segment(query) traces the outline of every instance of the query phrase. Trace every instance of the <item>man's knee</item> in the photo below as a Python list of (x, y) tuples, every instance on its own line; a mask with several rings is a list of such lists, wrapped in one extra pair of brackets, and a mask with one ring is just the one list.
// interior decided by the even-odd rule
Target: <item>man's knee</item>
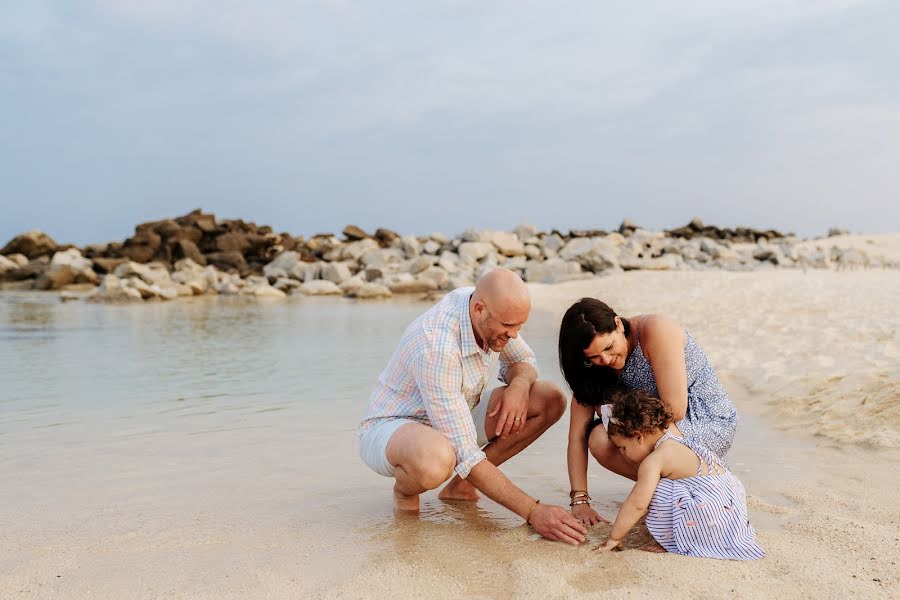
[(537, 396), (541, 408), (541, 412), (546, 420), (551, 424), (557, 422), (565, 412), (567, 405), (567, 400), (562, 390), (556, 385), (552, 383), (543, 381), (537, 381), (532, 387), (532, 393)]
[(449, 441), (444, 440), (444, 442), (431, 445), (422, 452), (414, 467), (415, 476), (421, 486), (426, 489), (434, 489), (451, 477), (456, 465), (456, 458), (454, 450)]

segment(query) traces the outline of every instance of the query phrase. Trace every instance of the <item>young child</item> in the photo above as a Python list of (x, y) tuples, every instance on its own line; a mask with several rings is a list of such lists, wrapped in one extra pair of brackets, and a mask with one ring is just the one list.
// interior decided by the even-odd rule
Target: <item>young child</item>
[(666, 551), (691, 556), (725, 559), (750, 560), (762, 558), (766, 553), (755, 541), (755, 533), (747, 518), (746, 495), (743, 486), (714, 453), (700, 445), (684, 439), (663, 402), (640, 389), (619, 394), (604, 416), (608, 416), (607, 434), (626, 460), (638, 467), (637, 482), (619, 511), (607, 541), (594, 549), (611, 550), (620, 545), (624, 537), (645, 513), (647, 528), (662, 548), (655, 551)]

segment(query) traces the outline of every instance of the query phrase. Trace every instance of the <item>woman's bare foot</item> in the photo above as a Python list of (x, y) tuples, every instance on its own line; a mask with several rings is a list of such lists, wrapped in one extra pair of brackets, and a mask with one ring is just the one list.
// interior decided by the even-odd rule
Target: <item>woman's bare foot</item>
[(419, 510), (419, 495), (406, 495), (398, 491), (395, 484), (393, 493), (394, 503), (394, 507), (396, 511), (407, 513), (418, 512)]
[(480, 497), (475, 487), (467, 481), (455, 475), (454, 477), (443, 489), (439, 494), (438, 498), (442, 500), (471, 501), (477, 501)]
[(657, 553), (665, 553), (668, 551), (659, 544), (659, 543), (655, 541), (650, 542), (640, 549), (643, 551)]

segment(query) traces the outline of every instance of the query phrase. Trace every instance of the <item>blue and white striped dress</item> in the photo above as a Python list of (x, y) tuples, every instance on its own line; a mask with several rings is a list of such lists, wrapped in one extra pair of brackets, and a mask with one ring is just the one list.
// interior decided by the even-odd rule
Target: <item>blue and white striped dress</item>
[[(689, 447), (700, 459), (697, 476), (678, 479), (661, 478), (653, 496), (646, 519), (647, 528), (660, 545), (669, 552), (690, 556), (722, 559), (751, 560), (762, 558), (766, 552), (755, 542), (755, 532), (748, 520), (745, 489), (741, 483), (722, 463), (715, 453), (700, 445), (666, 432), (657, 443), (656, 447), (666, 439), (672, 439)], [(703, 463), (708, 464), (707, 474), (702, 474)]]

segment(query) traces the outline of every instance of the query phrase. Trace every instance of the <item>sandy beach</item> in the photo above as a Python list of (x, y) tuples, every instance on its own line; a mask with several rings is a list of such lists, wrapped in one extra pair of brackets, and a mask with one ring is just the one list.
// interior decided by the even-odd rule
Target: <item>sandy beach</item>
[[(298, 436), (289, 427), (242, 435), (229, 450), (186, 447), (174, 432), (165, 451), (129, 454), (131, 478), (110, 476), (88, 489), (80, 477), (43, 477), (41, 460), (5, 462), (0, 474), (0, 598), (412, 598), (416, 597), (517, 598), (896, 598), (900, 589), (900, 384), (900, 272), (893, 270), (769, 270), (747, 272), (706, 271), (630, 272), (555, 285), (529, 284), (535, 308), (524, 334), (539, 355), (543, 376), (560, 382), (555, 356), (555, 329), (564, 310), (580, 296), (598, 296), (624, 315), (658, 311), (676, 318), (701, 344), (734, 400), (743, 421), (728, 459), (748, 490), (751, 519), (768, 557), (745, 564), (636, 551), (650, 536), (639, 525), (626, 540), (627, 551), (600, 555), (589, 547), (604, 538), (609, 526), (596, 525), (586, 546), (573, 548), (541, 540), (515, 516), (485, 498), (475, 505), (443, 504), (434, 492), (424, 495), (422, 514), (417, 519), (392, 515), (389, 481), (368, 471), (357, 458), (354, 431), (366, 405), (365, 384), (329, 410), (330, 387), (306, 390), (326, 407), (311, 415), (319, 434)], [(566, 417), (534, 445), (502, 468), (517, 484), (547, 503), (566, 504), (568, 485), (565, 467)], [(603, 514), (611, 517), (631, 486), (594, 463), (588, 472), (591, 491)], [(382, 332), (384, 355), (363, 357), (366, 380), (379, 370), (402, 331)], [(900, 257), (900, 235), (878, 236), (879, 253)], [(333, 357), (349, 370), (355, 363), (344, 355)], [(87, 472), (106, 468), (102, 462), (80, 466)]]

